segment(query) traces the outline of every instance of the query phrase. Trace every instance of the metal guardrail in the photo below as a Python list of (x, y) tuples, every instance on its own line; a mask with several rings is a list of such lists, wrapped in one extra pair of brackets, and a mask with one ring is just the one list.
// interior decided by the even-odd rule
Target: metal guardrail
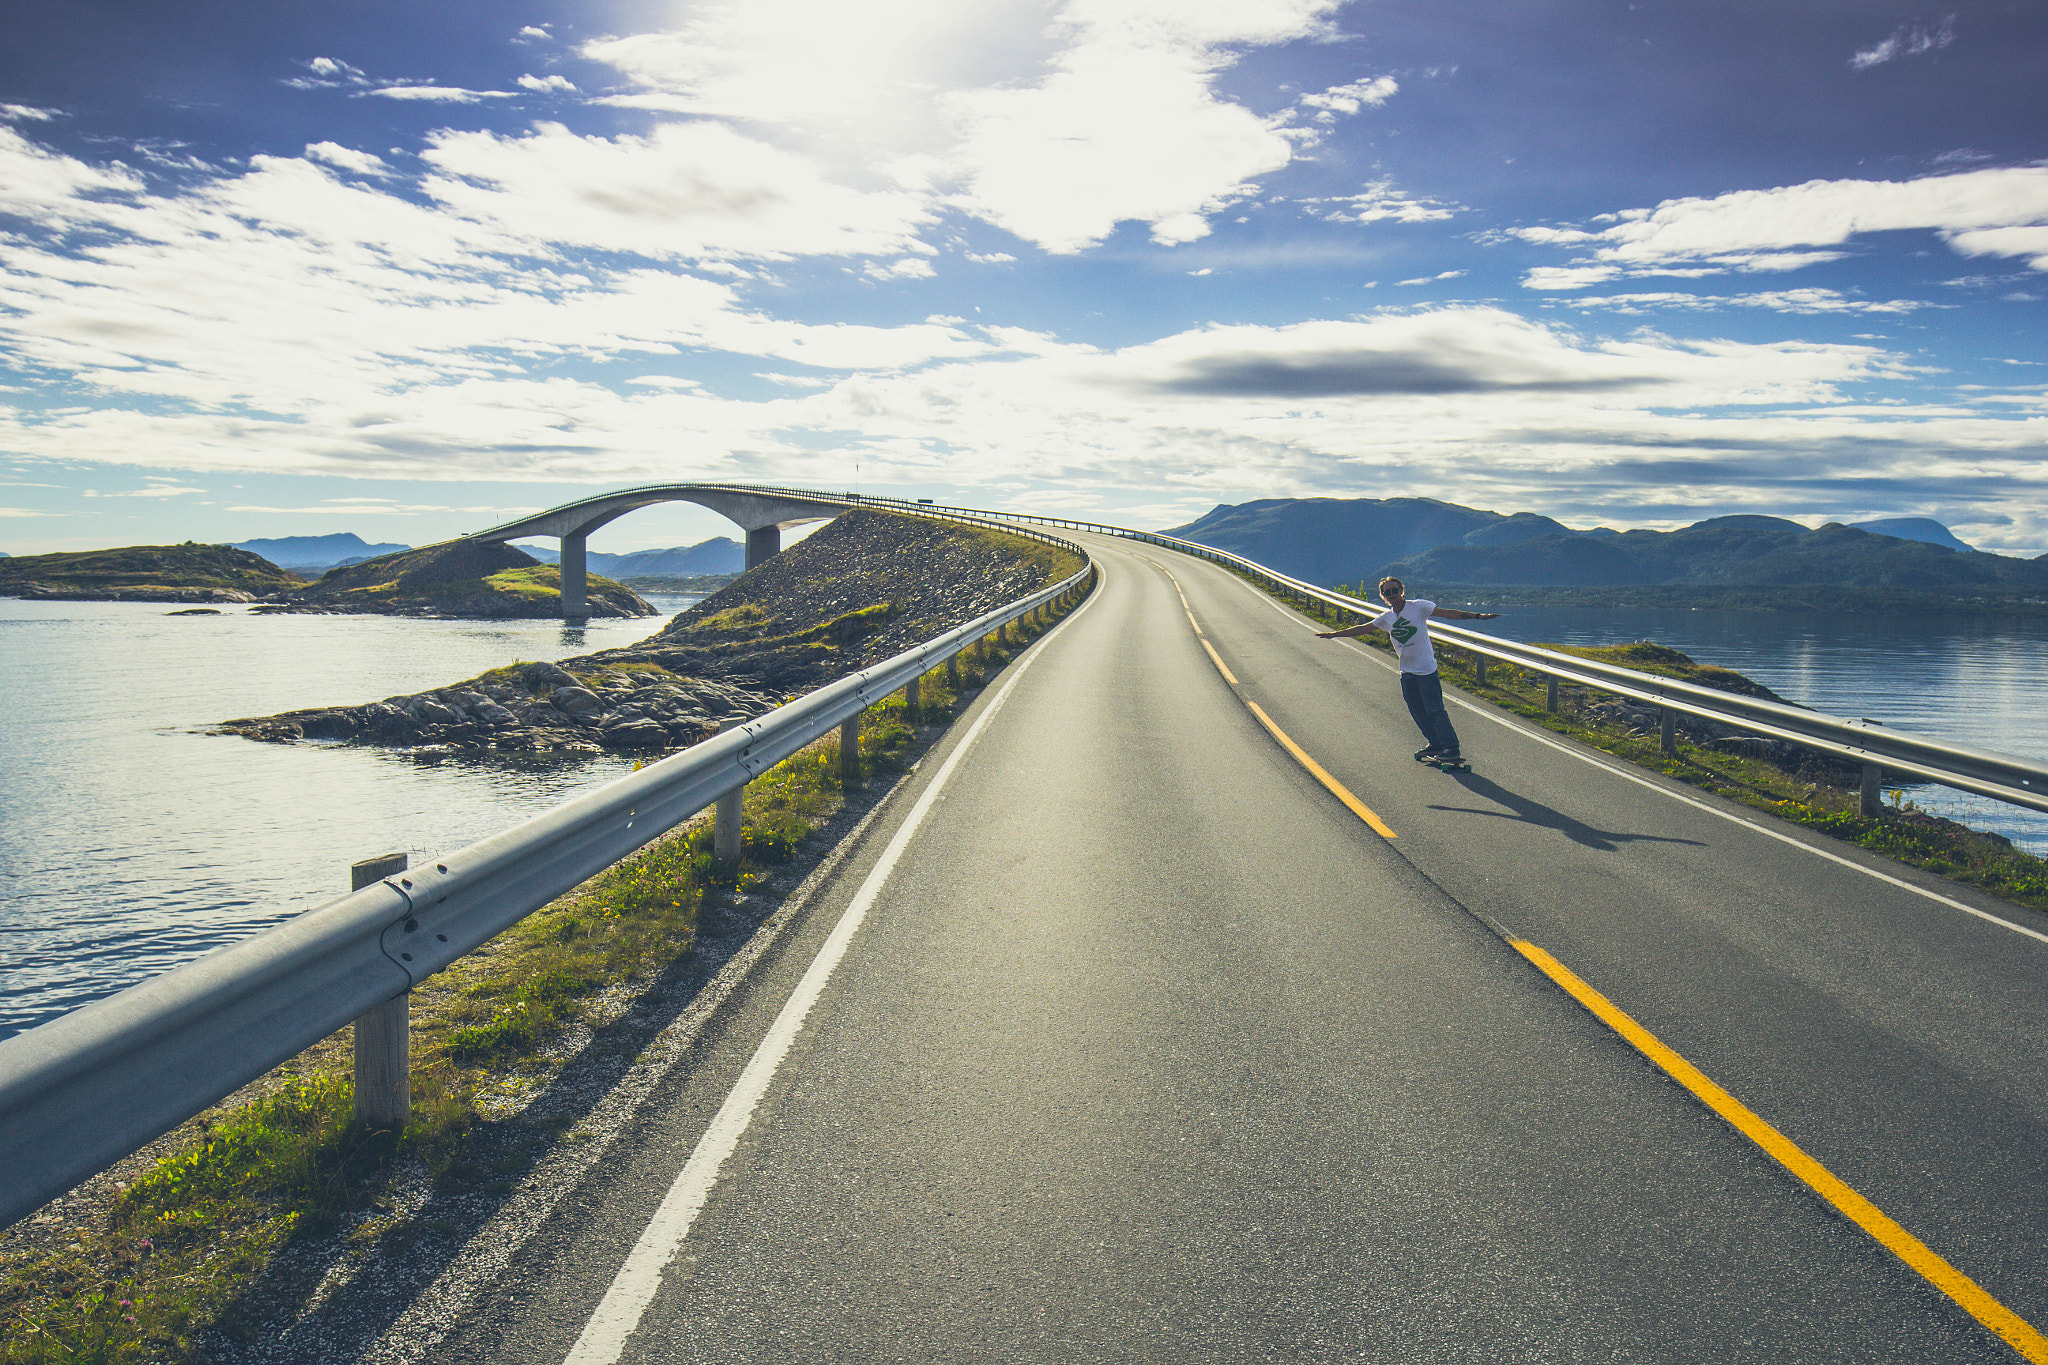
[[(396, 874), (136, 986), (0, 1042), (0, 1227), (9, 1224), (417, 983), (996, 630), (1082, 586), (1096, 570), (1091, 562), (1075, 575), (455, 853)], [(943, 520), (981, 521), (1086, 554), (1082, 547), (1043, 532), (973, 515), (955, 517), (925, 505), (917, 510)]]
[[(2048, 764), (2007, 754), (1923, 738), (1795, 706), (1725, 692), (1515, 642), (1433, 620), (1430, 630), (1437, 641), (1562, 681), (1649, 703), (1671, 712), (1739, 727), (1754, 737), (1786, 741), (1865, 769), (1865, 803), (1874, 800), (1876, 772), (1939, 784), (2033, 810), (2048, 812)], [(951, 508), (946, 512), (999, 522), (1024, 521), (1134, 540), (1210, 560), (1303, 599), (1369, 620), (1385, 607), (1299, 580), (1243, 557), (1179, 538), (1068, 518)], [(915, 511), (918, 505), (865, 497), (861, 501)]]

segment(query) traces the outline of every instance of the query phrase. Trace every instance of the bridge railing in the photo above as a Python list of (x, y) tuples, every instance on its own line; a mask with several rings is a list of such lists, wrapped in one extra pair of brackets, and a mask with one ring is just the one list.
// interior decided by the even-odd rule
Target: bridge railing
[(1085, 563), (1081, 572), (468, 847), (392, 875), (136, 986), (0, 1042), (0, 1226), (5, 1226), (439, 971), (517, 922), (1000, 628), (1081, 589), (1095, 570), (1082, 547), (1039, 530), (973, 514), (954, 517), (924, 506), (925, 515), (987, 524), (1076, 551)]

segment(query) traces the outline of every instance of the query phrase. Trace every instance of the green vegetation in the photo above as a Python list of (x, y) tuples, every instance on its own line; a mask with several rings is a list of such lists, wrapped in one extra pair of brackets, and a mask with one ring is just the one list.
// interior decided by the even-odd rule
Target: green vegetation
[(96, 551), (43, 554), (0, 559), (0, 595), (27, 592), (76, 598), (148, 600), (177, 599), (196, 592), (261, 596), (305, 585), (303, 580), (255, 554), (229, 546), (186, 543), (179, 545), (135, 546)]
[[(423, 1169), (437, 1192), (507, 1191), (543, 1152), (504, 1141), (506, 1100), (533, 1094), (572, 1059), (580, 1035), (616, 1022), (692, 951), (700, 915), (757, 885), (772, 870), (824, 852), (812, 836), (846, 802), (834, 733), (751, 782), (744, 798), (743, 855), (737, 866), (714, 862), (712, 826), (700, 816), (607, 870), (424, 984), (413, 996), (413, 1118), (402, 1133), (367, 1131), (355, 1121), (345, 1034), (321, 1044), (235, 1102), (190, 1124), (177, 1145), (86, 1221), (40, 1239), (12, 1235), (0, 1245), (1, 1365), (198, 1360), (202, 1333), (255, 1331), (267, 1312), (253, 1292), (280, 1250), (301, 1240), (340, 1237), (359, 1251), (400, 1250), (435, 1227), (394, 1211), (398, 1182)], [(987, 637), (960, 656), (957, 691), (941, 666), (920, 680), (920, 706), (913, 716), (899, 691), (864, 713), (858, 762), (861, 779), (900, 773), (991, 675), (1053, 622), (1012, 624), (1007, 648)], [(284, 1311), (303, 1310), (307, 1284)]]
[[(1860, 813), (1860, 792), (1816, 778), (1826, 773), (1818, 764), (1793, 773), (1767, 761), (1680, 740), (1676, 756), (1663, 753), (1660, 735), (1634, 731), (1590, 710), (1606, 693), (1562, 685), (1558, 712), (1547, 710), (1547, 678), (1531, 671), (1489, 660), (1486, 685), (1480, 686), (1471, 653), (1438, 641), (1439, 668), (1445, 682), (1544, 727), (1642, 767), (1879, 854), (1976, 887), (2021, 904), (2048, 909), (2048, 860), (2019, 851), (2006, 840), (1921, 811), (1894, 791), (1890, 807), (1875, 816)], [(1681, 652), (1648, 641), (1609, 647), (1541, 646), (1548, 649), (1749, 695), (1772, 696), (1769, 690), (1733, 670), (1697, 664)], [(1361, 638), (1369, 646), (1392, 652), (1384, 634), (1375, 631)], [(1335, 611), (1320, 609), (1313, 615), (1337, 623)]]

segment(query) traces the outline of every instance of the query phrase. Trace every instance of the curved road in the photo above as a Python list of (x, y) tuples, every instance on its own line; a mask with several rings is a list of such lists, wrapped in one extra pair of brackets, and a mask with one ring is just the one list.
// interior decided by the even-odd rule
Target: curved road
[[(1090, 537), (1105, 575), (1094, 598), (991, 685), (918, 774), (603, 1172), (571, 1195), (434, 1359), (477, 1362), (1985, 1361), (2022, 1358), (1991, 1329), (2048, 1325), (2047, 918), (1788, 830), (1486, 711), (1453, 703), (1474, 773), (1451, 776), (1409, 762), (1417, 740), (1383, 655), (1315, 638), (1305, 621), (1211, 564)], [(1893, 1221), (1883, 1240), (1852, 1221), (1547, 976), (1510, 939), (1541, 949)], [(1395, 837), (1385, 838), (1275, 739), (1252, 705)], [(1976, 1316), (1898, 1253), (1944, 1257)]]

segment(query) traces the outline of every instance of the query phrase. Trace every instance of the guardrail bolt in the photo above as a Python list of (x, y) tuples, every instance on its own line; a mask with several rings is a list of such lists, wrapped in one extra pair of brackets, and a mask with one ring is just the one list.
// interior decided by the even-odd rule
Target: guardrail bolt
[(1547, 680), (1546, 707), (1549, 712), (1554, 713), (1559, 710), (1560, 703), (1559, 682), (1554, 676)]
[(1669, 708), (1661, 708), (1660, 736), (1661, 748), (1665, 754), (1675, 756), (1677, 752), (1677, 713)]
[[(354, 1110), (357, 1120), (374, 1129), (402, 1130), (410, 1118), (409, 1055), (409, 990), (365, 1012), (353, 1025)], [(409, 856), (397, 851), (358, 862), (351, 866), (351, 891), (361, 890), (409, 868)]]
[(1875, 764), (1863, 764), (1861, 771), (1860, 798), (1860, 814), (1867, 816), (1876, 816), (1882, 813), (1882, 771), (1880, 766)]

